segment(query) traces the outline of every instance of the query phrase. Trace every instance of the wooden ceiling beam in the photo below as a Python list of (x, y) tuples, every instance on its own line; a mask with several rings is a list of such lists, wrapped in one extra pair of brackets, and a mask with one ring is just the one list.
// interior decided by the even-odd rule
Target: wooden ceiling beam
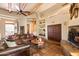
[(32, 12), (35, 12), (42, 4), (43, 3), (40, 3), (36, 4), (36, 5), (32, 10)]
[(19, 6), (22, 11), (24, 10), (27, 5), (26, 3), (19, 3)]
[(27, 5), (26, 3), (23, 3), (23, 8), (24, 10)]

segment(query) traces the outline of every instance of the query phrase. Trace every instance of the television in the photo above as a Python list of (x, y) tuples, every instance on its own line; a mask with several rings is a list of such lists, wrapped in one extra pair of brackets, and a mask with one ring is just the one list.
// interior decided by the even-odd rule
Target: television
[(78, 48), (79, 48), (79, 41), (78, 43), (75, 39), (75, 37), (79, 37), (79, 25), (75, 26), (69, 26), (68, 31), (69, 29), (68, 34), (68, 41), (73, 45)]

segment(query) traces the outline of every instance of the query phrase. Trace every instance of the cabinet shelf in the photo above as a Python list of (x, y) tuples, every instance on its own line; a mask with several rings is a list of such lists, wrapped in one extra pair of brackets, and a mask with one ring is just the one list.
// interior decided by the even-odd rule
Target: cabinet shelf
[(41, 36), (45, 36), (45, 20), (39, 20), (39, 35)]

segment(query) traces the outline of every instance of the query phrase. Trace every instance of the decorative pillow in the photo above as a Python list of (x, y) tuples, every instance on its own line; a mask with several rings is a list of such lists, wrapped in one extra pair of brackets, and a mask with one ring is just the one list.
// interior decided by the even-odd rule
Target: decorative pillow
[(3, 50), (9, 47), (7, 45), (4, 41), (0, 40), (0, 41), (0, 50)]

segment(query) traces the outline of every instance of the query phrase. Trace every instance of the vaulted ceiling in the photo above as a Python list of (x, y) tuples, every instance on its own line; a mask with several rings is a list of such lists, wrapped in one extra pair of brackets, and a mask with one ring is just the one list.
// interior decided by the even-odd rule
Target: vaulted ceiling
[[(0, 3), (0, 9), (2, 9), (6, 10), (10, 12), (13, 11), (17, 11), (17, 7), (23, 11), (29, 11), (34, 12), (32, 11), (37, 11), (41, 12), (46, 10), (47, 9), (51, 7), (54, 8), (58, 6), (59, 5), (60, 7), (60, 4), (54, 3)], [(62, 4), (63, 6), (63, 3)], [(53, 6), (55, 7), (52, 7)]]
[[(65, 3), (59, 3), (61, 4), (57, 3), (0, 3), (0, 15), (4, 14), (3, 15), (3, 16), (6, 15), (10, 16), (8, 15), (12, 16), (13, 14), (14, 18), (16, 16), (17, 17), (18, 16), (17, 12), (19, 12), (17, 10), (18, 8), (22, 10), (23, 11), (37, 12), (38, 12), (43, 15), (43, 16), (47, 14), (46, 18), (49, 14), (54, 14), (55, 13), (60, 9), (66, 5)], [(20, 15), (21, 15), (21, 14), (20, 13)]]
[(39, 7), (39, 6), (43, 4), (39, 3), (0, 3), (0, 8), (5, 10), (12, 11), (17, 11), (17, 7), (23, 11), (32, 11)]

